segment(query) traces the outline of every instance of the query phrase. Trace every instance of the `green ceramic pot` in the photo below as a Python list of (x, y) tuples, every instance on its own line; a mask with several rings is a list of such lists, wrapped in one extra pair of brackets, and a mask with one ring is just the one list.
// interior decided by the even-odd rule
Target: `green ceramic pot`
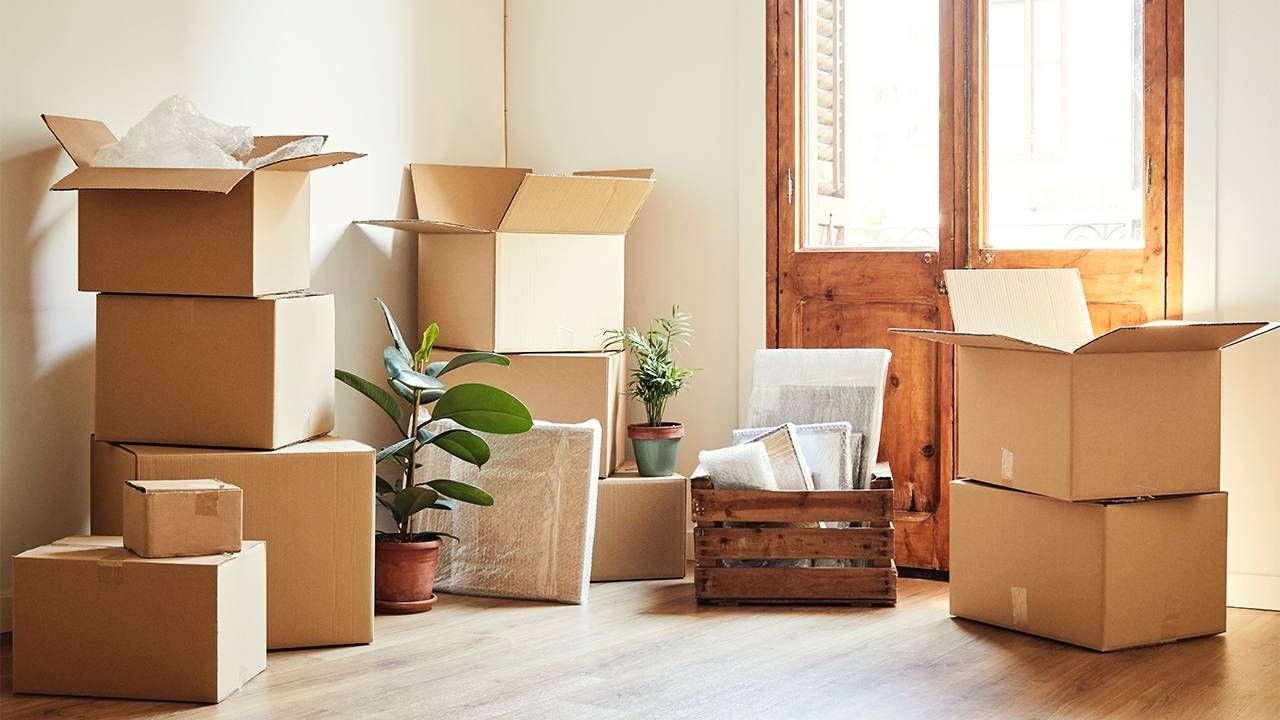
[(638, 424), (628, 425), (628, 435), (632, 442), (638, 473), (642, 477), (663, 477), (673, 475), (676, 467), (679, 443), (684, 434), (684, 427), (682, 423), (674, 422), (665, 422), (657, 426)]

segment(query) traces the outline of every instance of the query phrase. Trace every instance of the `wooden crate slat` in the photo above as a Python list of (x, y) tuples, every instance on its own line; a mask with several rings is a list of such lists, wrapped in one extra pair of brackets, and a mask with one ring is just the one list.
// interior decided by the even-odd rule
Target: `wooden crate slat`
[(723, 521), (751, 522), (876, 521), (891, 521), (893, 516), (892, 490), (769, 491), (697, 489), (692, 492), (692, 514), (695, 522)]
[(701, 601), (742, 602), (860, 602), (888, 604), (896, 601), (896, 570), (891, 568), (707, 568), (697, 567), (694, 572), (696, 597)]
[(700, 527), (695, 530), (695, 556), (700, 559), (859, 559), (890, 560), (893, 552), (893, 528), (708, 528)]

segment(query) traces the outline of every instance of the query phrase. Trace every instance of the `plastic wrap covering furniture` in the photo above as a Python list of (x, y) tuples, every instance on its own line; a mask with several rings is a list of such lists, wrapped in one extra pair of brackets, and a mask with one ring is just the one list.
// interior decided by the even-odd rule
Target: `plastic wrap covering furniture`
[(861, 458), (853, 473), (855, 486), (862, 489), (869, 486), (871, 467), (878, 455), (887, 372), (891, 353), (884, 349), (767, 349), (756, 351), (752, 391), (747, 412), (747, 423), (754, 427), (775, 426), (788, 422), (798, 423), (850, 422), (853, 432), (862, 434)]
[[(802, 456), (809, 469), (814, 490), (856, 489), (853, 476), (853, 469), (860, 460), (862, 446), (861, 435), (853, 432), (849, 422), (797, 424), (792, 426)], [(733, 430), (732, 438), (734, 445), (756, 440), (775, 428), (745, 428)]]
[(770, 465), (778, 488), (782, 490), (814, 490), (812, 475), (796, 436), (794, 424), (786, 423), (775, 428), (770, 429), (749, 441), (763, 445), (768, 455)]
[[(602, 429), (595, 419), (578, 424), (535, 423), (530, 431), (516, 435), (480, 434), (491, 447), (492, 459), (481, 469), (431, 447), (424, 453), (422, 475), (428, 478), (448, 478), (474, 484), (488, 491), (496, 500), (492, 508), (461, 504), (455, 511), (429, 510), (416, 516), (413, 530), (447, 532), (460, 538), (441, 546), (435, 589), (451, 593), (581, 604), (587, 600), (596, 511), (599, 450)], [(449, 420), (429, 425), (436, 432), (458, 427)]]

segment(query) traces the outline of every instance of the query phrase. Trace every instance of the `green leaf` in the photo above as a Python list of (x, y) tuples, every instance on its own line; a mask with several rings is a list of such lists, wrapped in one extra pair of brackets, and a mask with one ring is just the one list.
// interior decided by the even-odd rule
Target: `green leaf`
[(364, 395), (377, 404), (392, 420), (399, 429), (404, 426), (403, 411), (395, 398), (375, 384), (353, 373), (340, 369), (335, 371), (336, 378)]
[(393, 347), (386, 347), (383, 354), (384, 364), (390, 378), (399, 382), (413, 390), (421, 390), (440, 389), (444, 387), (443, 383), (437, 379), (414, 371), (409, 364), (409, 360)]
[(379, 476), (375, 478), (375, 490), (378, 495), (394, 493), (395, 492), (394, 485), (389, 481)]
[(485, 440), (466, 429), (454, 429), (436, 434), (420, 428), (416, 434), (421, 444), (433, 444), (453, 456), (479, 467), (483, 466), (490, 459), (490, 448)]
[(379, 450), (375, 457), (375, 463), (379, 463), (396, 454), (404, 448), (413, 444), (418, 439), (414, 437), (405, 438), (394, 443)]
[(484, 432), (499, 434), (515, 434), (524, 432), (532, 428), (532, 419), (529, 410), (517, 398), (495, 387), (476, 383), (469, 383), (452, 387), (438, 400), (431, 416), (436, 420), (451, 419), (465, 427)]
[[(388, 386), (398, 395), (410, 403), (414, 402), (414, 392), (411, 388), (396, 380), (388, 378), (387, 382)], [(420, 392), (419, 401), (423, 406), (434, 402), (440, 398), (446, 391), (442, 388), (436, 388), (438, 389), (424, 390)]]
[(412, 357), (411, 353), (397, 324), (388, 306), (379, 298), (375, 299), (382, 311), (389, 331), (394, 342), (395, 348), (403, 357), (407, 363)]
[(396, 510), (400, 515), (401, 520), (406, 519), (419, 512), (428, 508), (438, 500), (439, 494), (436, 490), (420, 486), (412, 486), (404, 489), (397, 493), (393, 501)]
[(494, 506), (494, 499), (489, 493), (478, 487), (465, 482), (448, 479), (435, 479), (427, 482), (427, 485), (438, 491), (441, 495), (460, 501), (480, 506)]
[(436, 323), (432, 323), (424, 331), (421, 343), (419, 349), (415, 352), (413, 357), (415, 367), (423, 367), (429, 359), (431, 351), (439, 334), (439, 328)]
[(375, 499), (392, 514), (393, 518), (397, 524), (403, 523), (403, 518), (393, 503), (381, 495), (375, 495)]
[(440, 361), (428, 365), (426, 374), (436, 377), (440, 376), (464, 366), (475, 363), (488, 363), (506, 367), (510, 365), (510, 359), (503, 355), (490, 352), (465, 352), (457, 355), (446, 362)]

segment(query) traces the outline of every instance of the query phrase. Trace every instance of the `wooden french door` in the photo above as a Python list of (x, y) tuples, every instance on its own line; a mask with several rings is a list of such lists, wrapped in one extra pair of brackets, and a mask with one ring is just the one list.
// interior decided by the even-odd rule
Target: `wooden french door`
[[(903, 567), (943, 570), (948, 567), (948, 482), (954, 477), (954, 369), (951, 348), (892, 335), (888, 327), (948, 327), (951, 320), (943, 271), (950, 268), (1072, 267), (1081, 269), (1096, 330), (1181, 314), (1181, 0), (767, 0), (767, 83), (768, 343), (776, 347), (888, 347), (892, 352), (879, 459), (891, 462), (895, 480), (896, 561)], [(1079, 41), (1083, 20), (1114, 28)], [(1081, 46), (1106, 42), (1110, 53), (1082, 54)], [(1084, 95), (1093, 107), (1067, 106)]]

